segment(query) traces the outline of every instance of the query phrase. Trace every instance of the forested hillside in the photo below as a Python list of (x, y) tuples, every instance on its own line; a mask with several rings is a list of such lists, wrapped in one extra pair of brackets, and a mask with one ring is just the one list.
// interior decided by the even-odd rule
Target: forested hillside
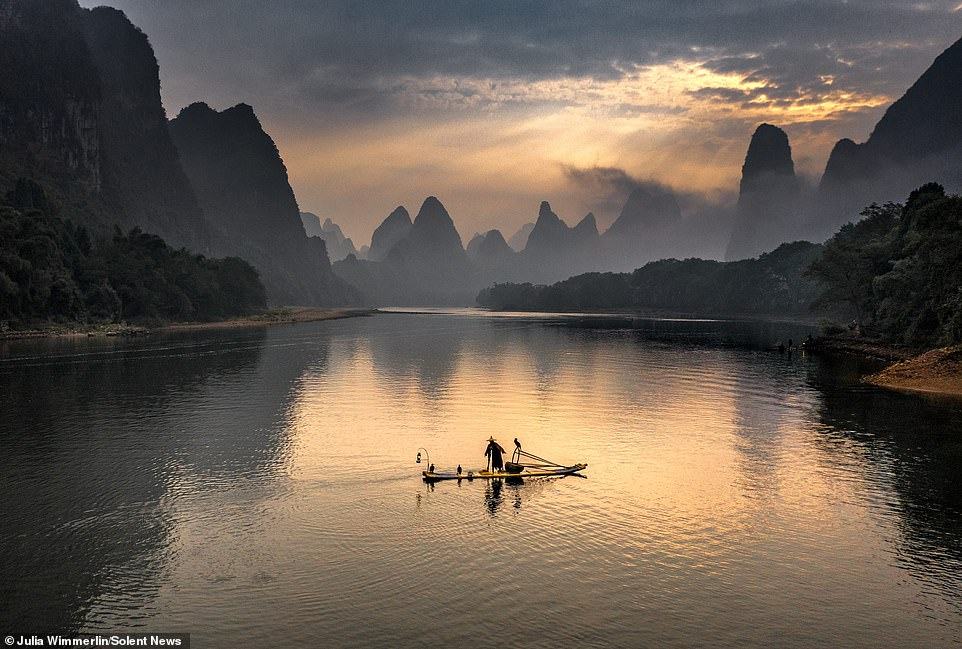
[(860, 330), (866, 335), (897, 343), (921, 347), (962, 343), (962, 196), (947, 196), (941, 184), (929, 183), (912, 192), (905, 204), (872, 205), (864, 210), (860, 221), (846, 225), (826, 244), (824, 252), (812, 267), (811, 274), (819, 283), (821, 289), (815, 307), (843, 307), (849, 310)]
[(796, 242), (783, 245), (759, 258), (734, 262), (725, 262), (697, 259), (668, 259), (649, 263), (631, 273), (587, 273), (547, 286), (527, 284), (498, 284), (481, 292), (477, 301), (483, 306), (496, 309), (544, 310), (551, 311), (593, 309), (659, 310), (679, 313), (741, 315), (807, 315), (816, 293), (815, 282), (803, 274), (820, 253), (821, 246), (806, 242)]
[(87, 229), (62, 216), (37, 184), (22, 179), (0, 202), (0, 326), (17, 328), (60, 321), (67, 324), (127, 321), (211, 320), (254, 312), (265, 309), (265, 292), (254, 267), (239, 258), (210, 259), (168, 246), (161, 238), (136, 228), (126, 233), (116, 227), (113, 237), (96, 240)]

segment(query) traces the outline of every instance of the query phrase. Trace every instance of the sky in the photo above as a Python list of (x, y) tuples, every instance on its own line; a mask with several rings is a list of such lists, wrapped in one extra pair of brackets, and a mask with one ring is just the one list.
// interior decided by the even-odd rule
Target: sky
[(555, 0), (309, 2), (305, 0), (81, 0), (84, 6), (107, 4), (123, 10), (149, 37), (159, 61), (163, 101), (169, 117), (196, 100), (220, 110), (243, 102), (251, 104), (281, 152), (301, 209), (334, 219), (358, 246), (369, 242), (372, 230), (400, 203), (414, 215), (426, 195), (438, 195), (454, 219), (463, 239), (497, 226), (509, 237), (522, 223), (535, 220), (540, 201), (545, 200), (571, 225), (593, 210), (602, 229), (614, 219), (634, 183), (655, 182), (720, 205), (732, 202), (751, 133), (761, 121), (782, 126), (790, 137), (797, 170), (815, 184), (835, 140), (846, 136), (862, 142), (889, 103), (897, 99), (942, 51), (962, 36), (962, 1), (903, 2), (804, 0), (662, 0), (632, 3)]

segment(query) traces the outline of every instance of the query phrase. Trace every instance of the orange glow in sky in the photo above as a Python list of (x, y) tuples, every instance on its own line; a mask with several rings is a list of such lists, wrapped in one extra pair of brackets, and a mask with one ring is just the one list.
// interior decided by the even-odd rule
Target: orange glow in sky
[[(617, 167), (637, 178), (657, 181), (673, 188), (724, 197), (735, 191), (751, 131), (764, 120), (780, 126), (790, 133), (798, 171), (817, 178), (839, 133), (829, 127), (811, 130), (806, 126), (866, 114), (876, 116), (891, 97), (836, 88), (828, 77), (819, 91), (782, 100), (766, 95), (766, 81), (713, 72), (696, 62), (676, 61), (668, 64), (639, 68), (614, 81), (580, 78), (539, 81), (467, 80), (445, 77), (405, 81), (403, 98), (416, 112), (440, 110), (452, 116), (445, 120), (425, 122), (416, 118), (389, 120), (361, 132), (323, 132), (311, 137), (281, 138), (280, 147), (302, 206), (327, 205), (325, 213), (356, 212), (359, 206), (367, 216), (342, 226), (361, 243), (396, 204), (405, 204), (413, 214), (424, 197), (436, 193), (447, 206), (466, 241), (473, 232), (501, 227), (508, 236), (520, 225), (535, 218), (540, 200), (548, 200), (570, 224), (593, 208), (588, 197), (566, 177), (565, 168)], [(398, 188), (387, 203), (381, 197), (383, 187)], [(617, 213), (596, 214), (604, 227)], [(744, 94), (739, 99), (713, 91)]]

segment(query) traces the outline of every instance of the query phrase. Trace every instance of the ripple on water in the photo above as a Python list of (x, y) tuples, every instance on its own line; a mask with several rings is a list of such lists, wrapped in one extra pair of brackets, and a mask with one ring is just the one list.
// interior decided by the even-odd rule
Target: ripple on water
[[(948, 431), (959, 429), (960, 408), (846, 384), (816, 359), (769, 354), (734, 345), (709, 346), (705, 340), (753, 340), (744, 323), (663, 323), (626, 330), (585, 329), (523, 317), (492, 318), (458, 315), (391, 315), (253, 331), (18, 346), (0, 360), (1, 483), (7, 498), (0, 554), (6, 601), (45, 603), (12, 605), (3, 620), (61, 629), (184, 629), (206, 646), (233, 646), (240, 642), (314, 643), (319, 638), (340, 646), (508, 642), (521, 646), (705, 646), (946, 645), (962, 642), (962, 526)], [(413, 455), (424, 445), (438, 466), (481, 466), (484, 440), (492, 433), (564, 462), (589, 461), (587, 478), (529, 480), (519, 485), (478, 481), (424, 485)]]

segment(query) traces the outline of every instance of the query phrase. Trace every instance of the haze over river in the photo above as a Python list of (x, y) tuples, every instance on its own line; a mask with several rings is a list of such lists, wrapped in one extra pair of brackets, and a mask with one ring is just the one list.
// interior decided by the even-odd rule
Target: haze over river
[[(774, 324), (491, 316), (472, 311), (420, 314), (403, 313), (257, 329), (155, 335), (145, 339), (67, 339), (0, 343), (0, 514), (0, 632), (130, 631), (191, 632), (194, 646), (426, 646), (510, 644), (517, 647), (596, 646), (944, 646), (962, 643), (962, 555), (961, 404), (862, 386), (847, 363), (763, 350), (779, 339), (802, 337), (805, 329)], [(414, 455), (423, 445), (437, 467), (479, 467), (490, 434), (510, 450), (515, 435), (533, 452), (565, 463), (588, 462), (585, 478), (423, 484)]]

